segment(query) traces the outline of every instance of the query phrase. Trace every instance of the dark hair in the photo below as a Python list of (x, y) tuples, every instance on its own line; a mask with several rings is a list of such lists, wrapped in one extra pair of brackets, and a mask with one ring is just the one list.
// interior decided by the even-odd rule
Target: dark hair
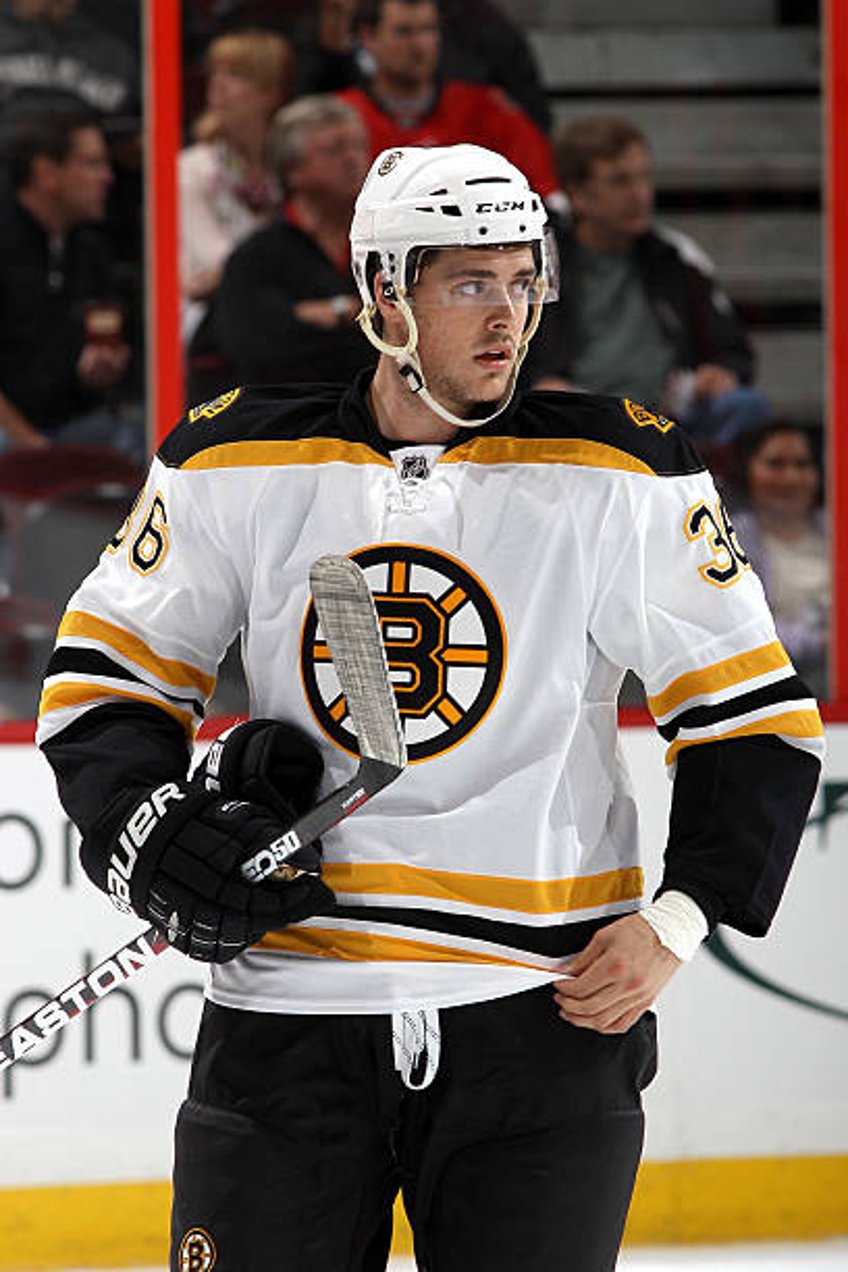
[(83, 128), (100, 127), (99, 117), (84, 106), (68, 105), (56, 105), (16, 115), (3, 130), (2, 152), (14, 191), (19, 190), (30, 178), (34, 161), (38, 157), (46, 157), (57, 163), (65, 162), (72, 150), (74, 134)]
[(811, 452), (818, 463), (820, 452), (820, 430), (811, 428), (783, 417), (774, 416), (756, 428), (747, 430), (740, 434), (738, 440), (738, 449), (741, 460), (745, 466), (772, 437), (786, 433), (802, 435), (807, 441)]
[(823, 498), (823, 439), (821, 429), (798, 423), (784, 417), (773, 417), (758, 427), (742, 432), (737, 439), (735, 448), (737, 456), (736, 470), (738, 475), (741, 494), (747, 494), (749, 486), (748, 477), (750, 465), (764, 445), (774, 437), (784, 434), (791, 434), (804, 436), (821, 480), (819, 492), (819, 503)]
[[(359, 0), (356, 10), (356, 25), (374, 29), (379, 23), (386, 0)], [(397, 2), (411, 7), (425, 3), (431, 3), (441, 13), (440, 0), (397, 0)]]
[(615, 159), (632, 145), (638, 143), (648, 147), (648, 140), (640, 128), (625, 117), (613, 115), (596, 115), (580, 118), (561, 127), (553, 137), (553, 146), (558, 178), (562, 189), (582, 183), (591, 177), (594, 161)]

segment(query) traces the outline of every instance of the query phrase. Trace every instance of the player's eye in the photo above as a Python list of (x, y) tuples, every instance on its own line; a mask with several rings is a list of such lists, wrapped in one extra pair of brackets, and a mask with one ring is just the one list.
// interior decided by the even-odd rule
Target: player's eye
[(460, 299), (476, 300), (480, 299), (485, 295), (486, 285), (482, 280), (466, 280), (456, 284), (452, 290), (453, 295)]

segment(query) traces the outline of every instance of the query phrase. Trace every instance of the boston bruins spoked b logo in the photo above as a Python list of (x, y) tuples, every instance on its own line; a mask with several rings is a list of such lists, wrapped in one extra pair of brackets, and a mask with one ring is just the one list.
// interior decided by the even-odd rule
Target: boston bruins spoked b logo
[[(349, 554), (363, 570), (374, 598), (411, 762), (435, 757), (456, 745), (482, 721), (498, 697), (505, 665), (505, 633), (499, 610), (481, 582), (461, 563), (441, 551), (410, 544), (384, 544)], [(357, 745), (327, 646), (319, 632), (314, 607), (310, 604), (304, 624), (301, 653), (302, 676), (309, 704), (321, 728), (341, 747), (356, 754)]]
[(178, 1255), (178, 1265), (180, 1272), (212, 1272), (217, 1262), (217, 1254), (214, 1243), (209, 1235), (203, 1228), (193, 1227), (185, 1233), (180, 1245)]

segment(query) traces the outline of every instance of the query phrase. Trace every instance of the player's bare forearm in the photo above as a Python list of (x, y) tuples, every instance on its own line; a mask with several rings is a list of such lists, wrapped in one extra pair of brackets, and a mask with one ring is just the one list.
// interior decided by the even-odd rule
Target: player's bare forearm
[(568, 978), (554, 983), (555, 999), (561, 1017), (576, 1026), (610, 1034), (622, 1033), (629, 1029), (651, 1005), (680, 964), (680, 960), (662, 945), (649, 924), (639, 914), (630, 914), (599, 930), (584, 949), (570, 961), (567, 968)]

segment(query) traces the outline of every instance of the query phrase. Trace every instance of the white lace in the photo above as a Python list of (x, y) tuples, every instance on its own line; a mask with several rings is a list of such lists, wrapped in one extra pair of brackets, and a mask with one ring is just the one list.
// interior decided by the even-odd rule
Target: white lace
[(388, 491), (386, 502), (386, 510), (393, 514), (415, 514), (427, 511), (429, 506), (429, 500), (427, 496), (427, 479), (415, 478), (405, 478)]
[[(412, 1090), (422, 1090), (432, 1082), (438, 1070), (440, 1054), (440, 1029), (437, 1009), (421, 1009), (416, 1011), (399, 1011), (392, 1014), (392, 1030), (395, 1067), (398, 1071), (405, 1086)], [(424, 1071), (418, 1082), (412, 1081), (412, 1075), (424, 1055)]]

